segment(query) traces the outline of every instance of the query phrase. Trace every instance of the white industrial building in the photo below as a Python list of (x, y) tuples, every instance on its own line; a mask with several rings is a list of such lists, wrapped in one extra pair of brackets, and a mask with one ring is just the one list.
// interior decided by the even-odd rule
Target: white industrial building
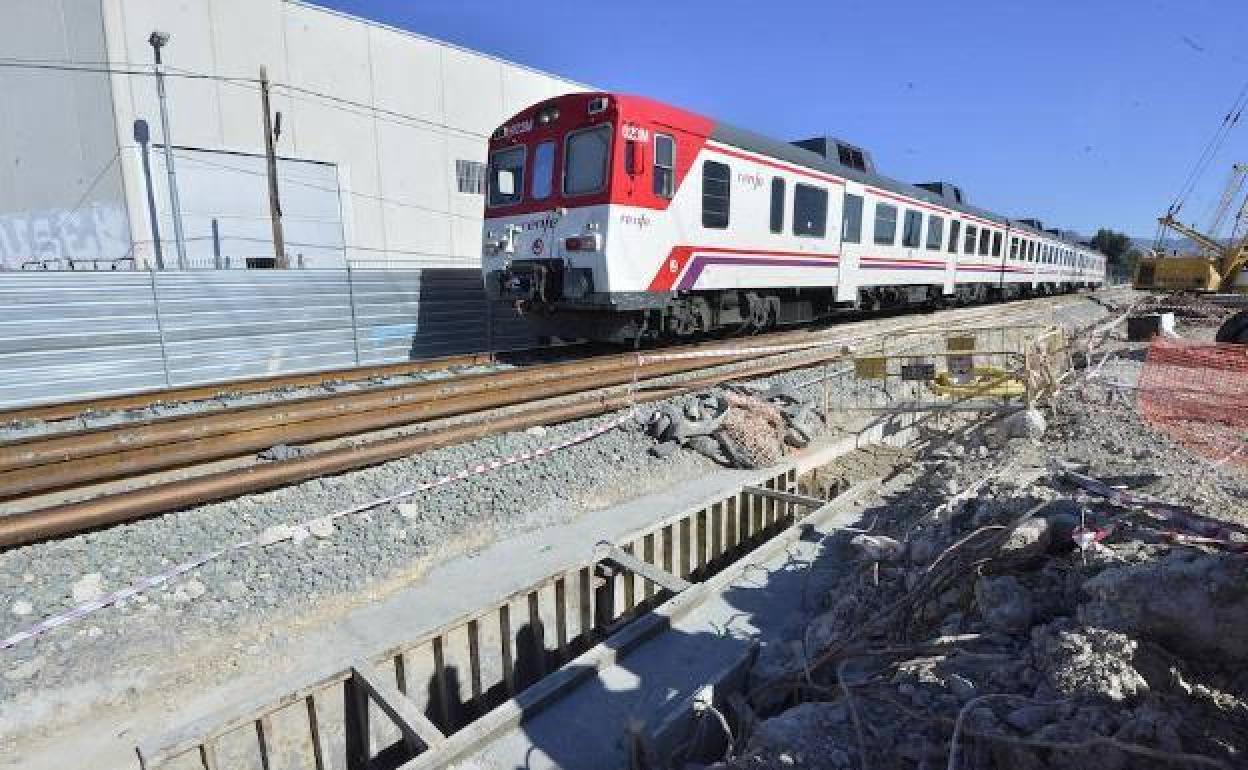
[[(263, 65), (273, 83), (273, 111), (282, 113), (277, 152), (288, 264), (320, 268), (345, 264), (474, 266), (479, 258), (482, 170), (488, 134), (506, 117), (532, 102), (585, 86), (496, 58), (295, 0), (0, 0), (0, 269), (145, 269), (162, 265), (167, 268), (271, 264), (273, 254), (258, 76)], [(157, 29), (171, 36), (162, 50), (186, 260), (178, 264), (150, 36)], [(151, 141), (136, 141), (136, 120), (147, 123)]]

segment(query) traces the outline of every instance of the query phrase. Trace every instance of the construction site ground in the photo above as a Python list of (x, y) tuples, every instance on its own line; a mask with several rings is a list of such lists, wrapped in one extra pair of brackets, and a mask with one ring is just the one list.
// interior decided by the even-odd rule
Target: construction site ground
[[(616, 767), (639, 749), (628, 738), (630, 726), (657, 727), (728, 662), (739, 661), (749, 708), (729, 715), (730, 742), (707, 716), (672, 728), (689, 732), (664, 749), (672, 766), (882, 768), (1244, 766), (1248, 742), (1248, 586), (1242, 578), (1246, 556), (1233, 545), (1179, 543), (1180, 526), (1142, 510), (1114, 506), (1071, 483), (1065, 468), (1209, 517), (1226, 543), (1248, 542), (1248, 476), (1241, 467), (1194, 454), (1139, 419), (1133, 390), (1148, 346), (1124, 340), (1119, 325), (1101, 367), (1075, 370), (1045, 420), (1011, 436), (992, 423), (967, 431), (963, 421), (946, 420), (921, 437), (923, 451), (860, 454), (848, 481), (880, 480), (869, 494), (855, 495), (832, 524), (871, 530), (866, 540), (830, 530), (792, 544), (783, 557), (750, 566), (732, 587), (544, 716), (464, 761), (467, 767)], [(5, 656), (0, 718), (0, 767), (76, 767), (88, 755), (91, 768), (135, 768), (134, 745), (156, 732), (315, 675), (331, 659), (348, 660), (414, 635), (583, 555), (586, 548), (748, 477), (685, 447), (658, 452), (646, 431), (621, 429), (515, 478), (473, 485), (440, 504), (432, 523), (392, 509), (324, 538), (277, 546), (267, 556), (218, 568)], [(47, 567), (10, 556), (1, 576), (14, 588), (6, 626), (20, 626), (47, 584), (26, 578)], [(127, 577), (92, 563), (71, 567), (99, 534), (66, 541), (68, 565), (55, 600), (68, 603), (86, 578), (113, 584)], [(262, 495), (224, 507), (246, 527), (265, 522), (269, 509), (299, 500), (288, 492)], [(499, 439), (489, 451), (546, 444), (586, 426), (572, 425)], [(806, 451), (841, 443), (873, 418), (842, 419)], [(467, 463), (479, 446), (421, 460), (442, 473)], [(1085, 324), (1123, 309), (1078, 300), (1069, 312)], [(282, 571), (321, 587), (315, 598), (268, 579)], [(1210, 319), (1179, 318), (1180, 335), (1211, 339)], [(161, 548), (195, 542), (191, 519)], [(374, 572), (336, 562), (353, 550)], [(495, 510), (499, 494), (514, 511)]]
[[(732, 768), (1175, 768), (1248, 766), (1248, 586), (1248, 476), (1242, 462), (1192, 452), (1139, 417), (1135, 392), (1149, 344), (1126, 342), (1122, 326), (1104, 351), (1112, 354), (1091, 379), (1085, 370), (1060, 394), (1042, 435), (1000, 442), (991, 429), (937, 448), (903, 473), (902, 491), (880, 509), (876, 532), (894, 539), (901, 548), (881, 551), (882, 542), (848, 546), (859, 568), (838, 575), (818, 612), (803, 620), (797, 633), (761, 652), (750, 683), (759, 722), (744, 725), (722, 763), (703, 754), (696, 761)], [(1178, 333), (1187, 340), (1211, 340), (1220, 318), (1179, 312)], [(1072, 482), (1066, 468), (1127, 493), (1135, 505), (1119, 505)], [(839, 562), (843, 552), (830, 547), (811, 566)]]

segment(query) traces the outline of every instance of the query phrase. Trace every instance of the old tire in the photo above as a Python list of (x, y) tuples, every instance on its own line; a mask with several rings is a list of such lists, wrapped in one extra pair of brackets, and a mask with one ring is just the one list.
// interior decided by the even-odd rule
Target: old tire
[(1248, 344), (1248, 311), (1241, 311), (1226, 321), (1219, 329), (1216, 335), (1216, 341), (1220, 343)]

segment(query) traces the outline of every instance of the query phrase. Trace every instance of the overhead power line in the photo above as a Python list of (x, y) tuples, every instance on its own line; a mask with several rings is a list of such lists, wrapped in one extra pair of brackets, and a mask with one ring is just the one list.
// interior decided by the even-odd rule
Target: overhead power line
[[(274, 81), (272, 86), (285, 92), (290, 98), (309, 97), (350, 112), (388, 121), (400, 125), (420, 125), (455, 133), (474, 139), (485, 139), (487, 135), (434, 120), (393, 110), (300, 86)], [(155, 71), (148, 66), (126, 62), (100, 62), (6, 58), (0, 57), (0, 69), (70, 72), (145, 77), (155, 77)], [(164, 76), (171, 78), (210, 81), (259, 90), (260, 78), (218, 75), (165, 65)]]
[(1171, 207), (1171, 212), (1175, 213), (1181, 208), (1186, 198), (1196, 186), (1208, 166), (1212, 162), (1239, 121), (1243, 111), (1248, 104), (1248, 82), (1245, 82), (1228, 111), (1224, 116), (1213, 136), (1206, 145), (1185, 180)]
[[(153, 69), (143, 69), (141, 65), (137, 65), (106, 63), (68, 62), (10, 59), (0, 58), (0, 68), (7, 69), (43, 71), (77, 72), (91, 74), (104, 74), (154, 77), (156, 73)], [(166, 69), (163, 74), (167, 77), (191, 80), (211, 80), (209, 81), (258, 84), (260, 80), (253, 78), (237, 77), (198, 73), (182, 70)]]

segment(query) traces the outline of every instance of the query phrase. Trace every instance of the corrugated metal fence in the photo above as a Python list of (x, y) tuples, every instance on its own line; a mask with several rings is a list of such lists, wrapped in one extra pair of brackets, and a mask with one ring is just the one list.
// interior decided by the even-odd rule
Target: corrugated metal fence
[(525, 347), (534, 344), (521, 319), (505, 307), (487, 307), (477, 269), (433, 269), (70, 273), (54, 272), (0, 272), (0, 408), (254, 377), (402, 361), (460, 353)]

